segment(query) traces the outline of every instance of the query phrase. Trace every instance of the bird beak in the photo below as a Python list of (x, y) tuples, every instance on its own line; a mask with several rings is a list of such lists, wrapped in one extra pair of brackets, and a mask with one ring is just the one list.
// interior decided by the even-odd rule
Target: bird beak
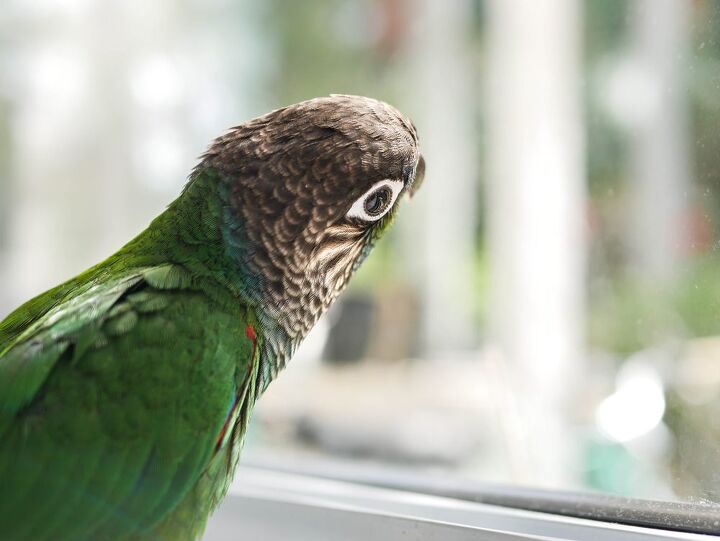
[(408, 192), (409, 196), (412, 198), (420, 187), (424, 180), (425, 172), (426, 167), (424, 157), (420, 155), (416, 169), (414, 181), (412, 183), (409, 187)]

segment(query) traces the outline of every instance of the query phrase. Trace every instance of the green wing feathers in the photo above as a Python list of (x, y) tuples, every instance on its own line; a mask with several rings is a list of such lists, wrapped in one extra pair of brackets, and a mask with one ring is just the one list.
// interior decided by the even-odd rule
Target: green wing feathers
[(173, 511), (180, 506), (187, 515), (189, 499), (220, 454), (216, 442), (228, 416), (229, 406), (242, 394), (252, 370), (254, 346), (244, 335), (249, 316), (242, 307), (219, 306), (200, 290), (194, 289), (190, 275), (179, 266), (166, 265), (136, 270), (111, 279), (96, 277), (72, 285), (73, 295), (61, 287), (25, 305), (0, 325), (0, 479), (3, 495), (0, 499), (0, 530), (5, 538), (17, 540), (98, 539), (142, 538), (163, 520), (169, 530)]
[(120, 296), (142, 279), (138, 275), (114, 283), (91, 287), (69, 300), (53, 307), (40, 316), (32, 309), (36, 306), (42, 308), (55, 302), (56, 294), (52, 291), (20, 308), (18, 312), (9, 316), (0, 365), (0, 437), (18, 412), (31, 401), (61, 356), (73, 345), (73, 356), (81, 356), (84, 349), (95, 342), (102, 332), (100, 327), (107, 319), (107, 313)]

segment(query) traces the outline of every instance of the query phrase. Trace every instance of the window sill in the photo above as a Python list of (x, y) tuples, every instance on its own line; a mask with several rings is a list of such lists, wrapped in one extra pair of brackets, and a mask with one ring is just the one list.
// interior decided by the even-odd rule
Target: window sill
[(602, 495), (504, 488), (472, 487), (468, 484), (447, 483), (384, 472), (375, 474), (336, 475), (332, 468), (319, 474), (291, 472), (258, 465), (240, 467), (226, 501), (210, 520), (205, 541), (235, 540), (239, 534), (265, 540), (371, 540), (420, 539), (454, 541), (474, 539), (493, 540), (575, 540), (580, 539), (607, 540), (710, 539), (708, 534), (718, 531), (718, 507), (614, 498)]

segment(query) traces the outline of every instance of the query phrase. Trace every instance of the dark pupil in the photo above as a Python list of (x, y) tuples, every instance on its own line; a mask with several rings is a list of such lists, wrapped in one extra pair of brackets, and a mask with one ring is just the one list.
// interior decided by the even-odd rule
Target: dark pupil
[(370, 216), (376, 216), (382, 213), (386, 209), (391, 197), (390, 188), (384, 187), (375, 192), (366, 199), (364, 204), (365, 210)]

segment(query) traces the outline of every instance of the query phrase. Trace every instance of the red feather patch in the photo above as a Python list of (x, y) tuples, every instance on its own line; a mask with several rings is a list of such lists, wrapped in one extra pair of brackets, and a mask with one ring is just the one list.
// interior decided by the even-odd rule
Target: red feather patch
[[(229, 426), (230, 422), (233, 418), (238, 405), (239, 397), (236, 397), (216, 441), (216, 448), (219, 448), (223, 440)], [(254, 359), (257, 342), (257, 337), (254, 329), (251, 325), (247, 325), (245, 329), (246, 337), (252, 342), (253, 346), (252, 359)]]
[(253, 342), (253, 346), (257, 345), (256, 344), (257, 337), (254, 329), (251, 325), (247, 325), (245, 331), (247, 338), (251, 340)]

